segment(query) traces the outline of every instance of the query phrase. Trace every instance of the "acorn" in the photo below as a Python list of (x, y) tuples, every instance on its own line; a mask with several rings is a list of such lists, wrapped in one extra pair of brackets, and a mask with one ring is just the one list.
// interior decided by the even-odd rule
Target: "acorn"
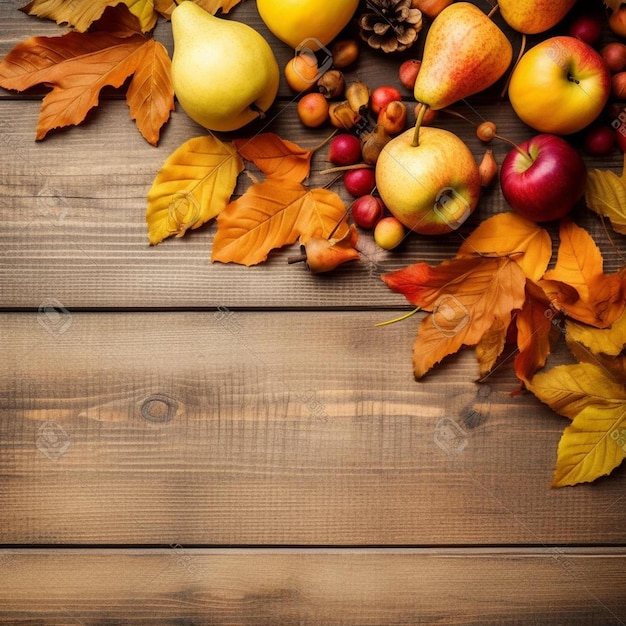
[(360, 50), (358, 42), (353, 39), (349, 39), (345, 40), (340, 40), (335, 42), (331, 49), (331, 53), (333, 61), (334, 68), (338, 69), (342, 69), (354, 63), (358, 59)]
[(488, 187), (494, 179), (498, 172), (498, 165), (493, 155), (493, 151), (491, 149), (487, 149), (479, 165), (479, 171), (481, 179), (481, 185), (484, 187)]

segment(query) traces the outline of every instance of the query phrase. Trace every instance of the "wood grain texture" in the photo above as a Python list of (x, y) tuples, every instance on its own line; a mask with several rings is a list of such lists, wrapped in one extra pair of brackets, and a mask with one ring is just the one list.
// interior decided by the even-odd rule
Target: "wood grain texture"
[(621, 626), (626, 618), (626, 552), (617, 549), (614, 553), (570, 549), (465, 551), (395, 550), (286, 550), (199, 550), (175, 544), (164, 550), (56, 550), (0, 551), (0, 563), (7, 575), (0, 589), (0, 624), (98, 626), (105, 623), (160, 626), (181, 624), (273, 626), (280, 624), (351, 626), (445, 624), (472, 626)]
[(246, 313), (223, 310), (216, 313), (182, 313), (2, 314), (4, 357), (0, 371), (0, 388), (4, 389), (0, 419), (0, 441), (10, 443), (0, 458), (3, 481), (0, 523), (6, 543), (139, 544), (320, 545), (596, 544), (625, 542), (623, 469), (596, 485), (557, 490), (549, 488), (558, 440), (566, 422), (529, 395), (509, 397), (517, 386), (509, 367), (502, 366), (483, 385), (474, 384), (475, 356), (465, 351), (419, 384), (412, 379), (410, 352), (417, 319), (379, 329), (380, 313)]

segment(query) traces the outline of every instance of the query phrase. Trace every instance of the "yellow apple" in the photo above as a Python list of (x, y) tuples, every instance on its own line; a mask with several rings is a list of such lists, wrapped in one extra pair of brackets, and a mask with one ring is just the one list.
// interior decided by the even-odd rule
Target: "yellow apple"
[(354, 14), (359, 4), (359, 0), (327, 0), (323, 2), (316, 0), (257, 0), (257, 9), (262, 19), (271, 32), (282, 41), (294, 49), (303, 49), (316, 51), (332, 41), (348, 23)]
[(380, 197), (391, 213), (404, 225), (415, 232), (423, 234), (445, 234), (457, 229), (471, 214), (477, 205), (481, 190), (481, 178), (474, 156), (464, 142), (452, 132), (435, 127), (421, 127), (419, 133), (419, 145), (413, 146), (414, 129), (410, 129), (397, 136), (385, 145), (376, 164), (376, 184)]
[(566, 135), (583, 129), (596, 119), (606, 105), (611, 89), (611, 76), (603, 57), (588, 44), (572, 36), (554, 36), (536, 45), (525, 53), (512, 73), (508, 92), (512, 108), (521, 120), (539, 132)]

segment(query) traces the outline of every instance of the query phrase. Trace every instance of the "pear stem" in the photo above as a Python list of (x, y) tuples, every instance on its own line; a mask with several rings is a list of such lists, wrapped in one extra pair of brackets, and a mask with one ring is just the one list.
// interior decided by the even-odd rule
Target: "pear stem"
[(491, 19), (498, 11), (499, 9), (500, 8), (498, 3), (496, 3), (492, 8), (487, 15), (487, 17)]
[(320, 175), (324, 175), (334, 173), (341, 172), (358, 169), (373, 169), (374, 165), (362, 162), (364, 163), (359, 163), (351, 165), (334, 167), (320, 171)]
[(413, 147), (419, 147), (419, 134), (422, 123), (426, 112), (429, 106), (421, 102), (419, 108), (417, 115), (415, 129), (412, 144)]
[(505, 97), (510, 83), (513, 71), (519, 63), (526, 48), (527, 41), (527, 37), (525, 33), (522, 33), (521, 46), (514, 64), (510, 72), (502, 91), (500, 95), (501, 99)]

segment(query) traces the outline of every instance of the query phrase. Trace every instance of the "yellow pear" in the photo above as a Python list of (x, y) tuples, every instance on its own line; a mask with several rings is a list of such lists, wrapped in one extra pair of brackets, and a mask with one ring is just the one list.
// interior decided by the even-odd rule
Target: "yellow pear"
[(561, 21), (573, 7), (576, 0), (499, 0), (498, 4), (502, 17), (512, 28), (521, 33), (528, 34), (534, 34), (541, 33), (551, 28)]
[(279, 39), (294, 49), (307, 49), (315, 51), (331, 42), (349, 22), (359, 5), (359, 0), (257, 0), (257, 9), (262, 19), (271, 32)]
[(511, 44), (500, 28), (482, 11), (476, 6), (468, 2), (455, 2), (442, 10), (432, 23), (426, 37), (420, 70), (414, 88), (414, 93), (416, 100), (435, 110), (444, 108), (462, 99), (486, 89), (498, 80), (508, 68), (511, 62), (513, 52)]
[(208, 129), (216, 131), (232, 131), (240, 128), (262, 115), (272, 104), (277, 94), (280, 78), (279, 67), (271, 47), (259, 33), (248, 25), (233, 20), (215, 17), (191, 1), (184, 1), (175, 8), (171, 16), (174, 47), (172, 62), (172, 79), (175, 94), (183, 110), (197, 123)]
[(422, 127), (420, 133), (420, 145), (414, 146), (414, 130), (410, 129), (395, 137), (385, 145), (376, 163), (376, 187), (382, 200), (389, 210), (403, 225), (417, 233), (434, 235), (448, 233), (458, 228), (474, 211), (481, 193), (481, 176), (476, 160), (466, 144), (456, 135), (449, 131), (435, 127)]

